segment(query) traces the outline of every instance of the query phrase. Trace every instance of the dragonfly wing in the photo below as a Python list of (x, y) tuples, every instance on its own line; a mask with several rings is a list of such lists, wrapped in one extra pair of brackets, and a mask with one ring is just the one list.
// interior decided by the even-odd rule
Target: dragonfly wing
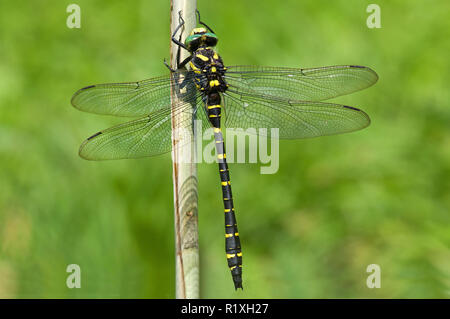
[(99, 132), (93, 135), (83, 142), (79, 151), (79, 155), (83, 158), (89, 160), (102, 160), (132, 158), (137, 158), (161, 154), (171, 150), (171, 119), (169, 110), (156, 119), (151, 117), (150, 115), (109, 128)]
[(175, 78), (172, 80), (171, 75), (163, 76), (135, 82), (114, 83), (90, 85), (77, 91), (72, 97), (71, 102), (74, 107), (80, 110), (93, 113), (119, 116), (132, 117), (143, 116), (151, 113), (170, 105), (170, 100), (171, 88), (183, 88), (178, 83), (179, 76), (189, 80), (191, 76), (191, 72), (184, 72), (180, 71), (173, 74)]
[[(225, 124), (227, 128), (257, 129), (268, 129), (266, 132), (262, 131), (255, 132), (262, 135), (271, 135), (270, 128), (279, 128), (279, 137), (283, 139), (291, 139), (306, 138), (350, 132), (364, 128), (370, 124), (370, 120), (367, 114), (361, 110), (353, 107), (330, 103), (307, 101), (297, 101), (284, 99), (280, 99), (265, 95), (239, 93), (229, 89), (224, 95), (225, 112), (226, 116)], [(251, 134), (251, 129), (247, 131)]]
[(309, 101), (321, 101), (344, 95), (364, 89), (376, 83), (378, 76), (373, 70), (367, 67), (352, 65), (344, 65), (340, 66), (333, 66), (303, 69), (295, 68), (270, 67), (248, 66), (228, 66), (225, 76), (228, 84), (236, 91), (246, 93), (254, 92), (286, 99)]
[[(179, 115), (183, 112), (188, 112), (192, 113), (192, 107), (191, 102), (186, 102), (177, 106), (174, 112), (171, 110), (170, 106), (151, 114), (132, 121), (117, 125), (99, 132), (86, 139), (80, 147), (79, 154), (82, 158), (89, 160), (103, 160), (133, 158), (137, 158), (153, 156), (165, 153), (171, 151), (172, 147), (172, 114)], [(192, 129), (193, 122), (187, 118), (180, 123), (181, 128)], [(201, 99), (197, 96), (196, 104), (201, 106)], [(199, 113), (202, 117), (202, 121), (205, 121), (206, 116)]]

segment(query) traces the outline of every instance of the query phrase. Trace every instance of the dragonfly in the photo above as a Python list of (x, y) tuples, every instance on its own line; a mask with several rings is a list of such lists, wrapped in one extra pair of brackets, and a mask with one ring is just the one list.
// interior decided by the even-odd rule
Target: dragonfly
[[(79, 110), (93, 113), (136, 118), (130, 121), (98, 132), (86, 139), (80, 147), (79, 155), (86, 160), (109, 160), (148, 157), (172, 151), (172, 132), (171, 117), (182, 112), (191, 112), (196, 120), (202, 121), (202, 128), (213, 128), (225, 214), (225, 252), (235, 289), (242, 288), (242, 252), (231, 188), (230, 175), (227, 162), (221, 124), (229, 128), (256, 128), (257, 134), (269, 134), (271, 128), (277, 128), (280, 139), (302, 139), (351, 132), (365, 128), (370, 124), (370, 117), (359, 108), (324, 101), (367, 88), (377, 82), (378, 74), (368, 67), (356, 65), (343, 65), (309, 68), (266, 67), (260, 66), (225, 66), (221, 57), (215, 49), (219, 39), (212, 29), (201, 20), (197, 10), (199, 27), (194, 28), (183, 42), (175, 36), (185, 24), (180, 11), (179, 24), (172, 34), (172, 41), (178, 46), (177, 67), (173, 70), (166, 64), (170, 71), (167, 75), (134, 82), (100, 84), (90, 85), (79, 90), (72, 97), (71, 104)], [(171, 89), (183, 95), (176, 103), (171, 103)], [(180, 49), (189, 51), (189, 57), (180, 62)], [(180, 124), (187, 128), (192, 127), (192, 120), (186, 120)]]

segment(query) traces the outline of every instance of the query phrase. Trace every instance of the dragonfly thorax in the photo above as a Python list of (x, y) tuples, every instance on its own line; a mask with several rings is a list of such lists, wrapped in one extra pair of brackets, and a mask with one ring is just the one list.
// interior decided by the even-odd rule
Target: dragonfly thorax
[(192, 58), (189, 64), (194, 73), (194, 81), (198, 89), (206, 94), (213, 92), (225, 92), (228, 86), (224, 78), (226, 69), (220, 56), (210, 47), (201, 47), (192, 53)]

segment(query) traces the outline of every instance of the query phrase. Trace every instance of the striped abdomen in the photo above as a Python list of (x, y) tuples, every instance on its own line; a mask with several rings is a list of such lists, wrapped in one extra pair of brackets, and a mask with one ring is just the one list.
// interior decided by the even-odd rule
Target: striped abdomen
[(242, 288), (242, 255), (240, 242), (232, 196), (231, 186), (228, 166), (226, 160), (225, 146), (222, 133), (220, 127), (220, 120), (221, 110), (219, 93), (212, 93), (207, 96), (206, 105), (207, 113), (210, 121), (214, 128), (214, 134), (221, 182), (224, 206), (225, 218), (225, 245), (227, 261), (233, 278), (235, 289)]

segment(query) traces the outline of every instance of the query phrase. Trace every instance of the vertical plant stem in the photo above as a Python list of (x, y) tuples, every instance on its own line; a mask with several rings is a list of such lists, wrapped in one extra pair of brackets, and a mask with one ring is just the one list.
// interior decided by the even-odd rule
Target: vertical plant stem
[[(180, 98), (177, 94), (176, 89), (172, 89), (171, 95), (172, 107), (172, 150), (174, 197), (175, 242), (176, 272), (176, 299), (199, 298), (199, 257), (198, 234), (198, 214), (197, 171), (196, 163), (195, 134), (194, 130), (185, 130), (179, 135), (183, 123), (192, 122), (192, 114), (188, 112), (178, 112), (174, 106), (178, 104)], [(196, 0), (171, 0), (171, 35), (180, 23), (179, 16), (180, 11), (185, 22), (184, 26), (176, 35), (177, 40), (182, 33), (181, 42), (183, 42), (188, 33), (196, 26)], [(179, 46), (171, 41), (171, 69), (177, 69), (177, 54)], [(190, 54), (185, 50), (181, 48), (180, 59), (182, 61)]]

